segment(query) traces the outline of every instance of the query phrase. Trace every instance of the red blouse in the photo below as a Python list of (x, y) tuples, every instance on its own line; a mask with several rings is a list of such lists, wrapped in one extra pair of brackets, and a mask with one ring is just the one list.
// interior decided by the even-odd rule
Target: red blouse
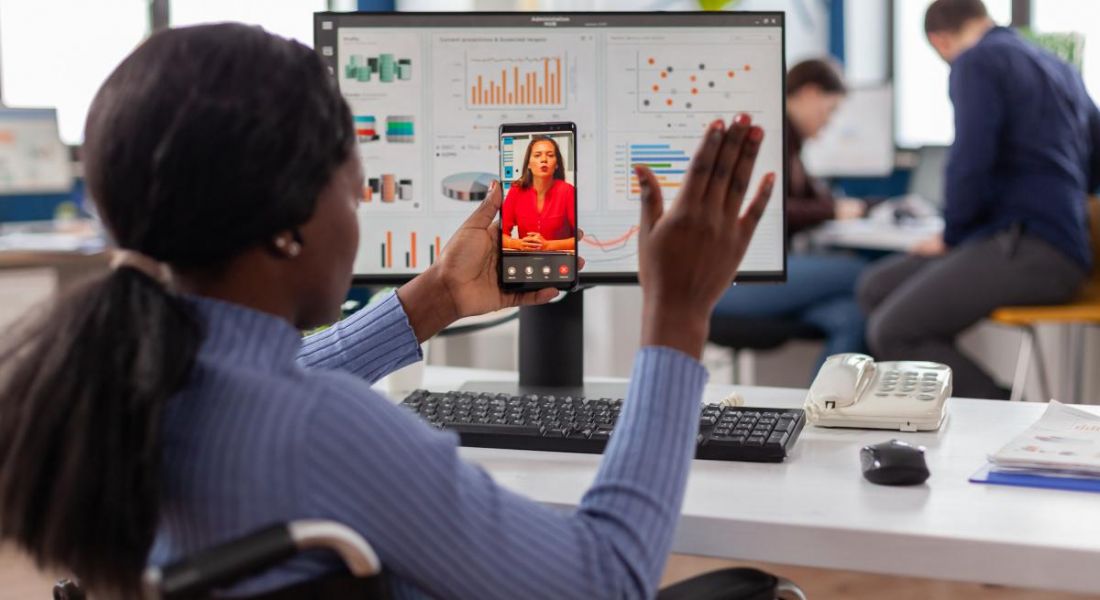
[[(504, 234), (516, 238), (522, 238), (532, 231), (540, 233), (545, 240), (559, 240), (575, 237), (575, 195), (573, 186), (562, 180), (555, 180), (545, 197), (542, 213), (537, 210), (537, 192), (533, 185), (525, 189), (517, 185), (512, 185), (503, 203), (502, 214), (502, 230)], [(517, 235), (513, 235), (512, 231), (517, 226), (519, 231)]]

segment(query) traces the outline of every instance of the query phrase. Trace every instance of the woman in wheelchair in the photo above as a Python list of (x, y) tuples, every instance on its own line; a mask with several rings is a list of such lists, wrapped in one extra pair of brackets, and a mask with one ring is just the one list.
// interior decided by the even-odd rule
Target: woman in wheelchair
[[(318, 55), (302, 45), (244, 25), (218, 24), (155, 33), (113, 71), (95, 97), (86, 124), (83, 158), (87, 187), (116, 247), (109, 273), (93, 278), (25, 319), (0, 347), (0, 540), (14, 542), (45, 566), (74, 572), (86, 589), (110, 597), (138, 596), (142, 572), (271, 524), (306, 519), (331, 519), (351, 526), (374, 546), (398, 595), (476, 598), (577, 598), (653, 596), (670, 546), (689, 468), (706, 372), (699, 362), (713, 305), (731, 281), (772, 189), (773, 175), (741, 206), (763, 132), (744, 117), (708, 128), (679, 198), (666, 209), (652, 173), (639, 168), (643, 191), (640, 266), (644, 297), (643, 340), (624, 410), (595, 480), (577, 510), (569, 515), (513, 494), (458, 456), (455, 435), (433, 429), (370, 389), (376, 379), (421, 357), (419, 344), (456, 319), (508, 306), (548, 302), (555, 291), (506, 295), (496, 284), (498, 189), (473, 212), (432, 267), (376, 304), (307, 338), (298, 332), (334, 322), (348, 290), (361, 226), (371, 227), (370, 217), (357, 213), (363, 184), (351, 114)], [(336, 556), (308, 552), (223, 591), (237, 596), (276, 590), (341, 570)]]

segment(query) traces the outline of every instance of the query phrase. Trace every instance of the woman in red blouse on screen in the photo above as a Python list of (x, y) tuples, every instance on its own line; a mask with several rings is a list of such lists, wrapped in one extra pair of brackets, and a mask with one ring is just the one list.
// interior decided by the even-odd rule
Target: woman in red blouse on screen
[[(525, 251), (575, 251), (575, 188), (565, 181), (565, 171), (560, 159), (560, 152), (556, 141), (547, 136), (535, 136), (527, 148), (524, 160), (526, 167), (521, 176), (514, 182), (503, 203), (502, 212), (502, 238), (504, 248)], [(518, 229), (518, 235), (513, 236), (513, 229)]]

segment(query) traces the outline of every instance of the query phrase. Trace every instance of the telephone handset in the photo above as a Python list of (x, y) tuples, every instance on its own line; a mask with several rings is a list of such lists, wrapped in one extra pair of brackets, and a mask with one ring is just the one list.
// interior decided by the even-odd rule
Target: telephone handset
[(906, 431), (927, 431), (939, 429), (946, 416), (945, 402), (952, 392), (952, 376), (950, 368), (945, 365), (931, 362), (905, 361), (875, 363), (871, 357), (861, 354), (850, 353), (829, 356), (811, 385), (804, 406), (808, 421), (815, 426), (887, 429)]

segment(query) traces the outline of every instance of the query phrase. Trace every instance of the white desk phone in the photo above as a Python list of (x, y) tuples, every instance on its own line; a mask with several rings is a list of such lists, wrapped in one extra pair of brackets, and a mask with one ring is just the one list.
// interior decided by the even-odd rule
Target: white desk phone
[(804, 406), (808, 421), (815, 426), (884, 429), (907, 431), (933, 431), (940, 427), (946, 416), (945, 402), (952, 392), (952, 374), (949, 366), (931, 362), (907, 361), (875, 363), (871, 357), (862, 354), (848, 353), (828, 357), (809, 389)]

